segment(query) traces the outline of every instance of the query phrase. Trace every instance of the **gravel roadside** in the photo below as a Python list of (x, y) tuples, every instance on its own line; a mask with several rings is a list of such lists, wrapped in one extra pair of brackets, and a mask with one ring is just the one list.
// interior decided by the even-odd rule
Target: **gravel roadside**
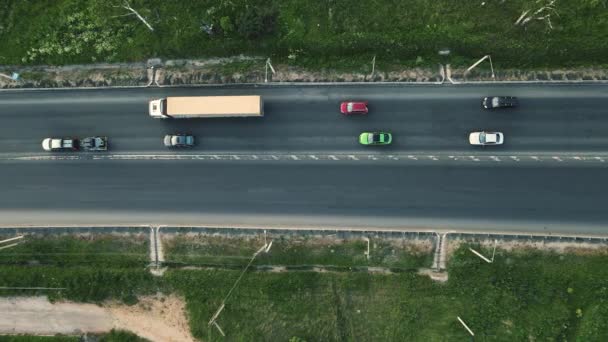
[[(382, 65), (376, 65), (374, 73), (371, 75), (371, 66), (363, 66), (360, 72), (342, 72), (333, 70), (315, 71), (283, 64), (272, 65), (276, 73), (266, 69), (266, 59), (260, 57), (236, 56), (235, 57), (188, 60), (165, 60), (154, 59), (139, 63), (98, 64), (58, 66), (0, 66), (0, 74), (11, 75), (15, 72), (19, 74), (19, 79), (14, 81), (6, 77), (0, 77), (0, 88), (39, 88), (84, 87), (171, 85), (224, 84), (245, 83), (264, 83), (266, 78), (271, 82), (425, 82), (433, 83), (442, 80), (438, 67), (424, 67), (399, 70), (383, 70)], [(490, 70), (480, 66), (467, 75), (466, 81), (510, 81), (563, 82), (608, 81), (608, 69), (600, 67), (551, 70), (547, 69), (529, 70), (495, 70), (496, 78), (492, 78)], [(464, 81), (465, 68), (451, 68), (453, 81)]]

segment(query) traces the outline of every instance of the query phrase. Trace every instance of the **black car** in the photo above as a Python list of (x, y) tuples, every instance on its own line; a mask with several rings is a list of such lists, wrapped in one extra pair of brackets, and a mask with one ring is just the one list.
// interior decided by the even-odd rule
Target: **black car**
[(508, 96), (489, 96), (482, 99), (482, 107), (486, 109), (505, 108), (510, 108), (518, 106), (518, 101), (516, 97)]
[(166, 135), (164, 138), (164, 145), (167, 147), (190, 147), (194, 146), (194, 142), (195, 142), (194, 138), (192, 135), (180, 134), (177, 134), (173, 135)]
[(108, 141), (107, 137), (101, 137), (97, 136), (95, 137), (87, 137), (81, 140), (80, 143), (81, 148), (86, 151), (106, 151), (108, 148)]

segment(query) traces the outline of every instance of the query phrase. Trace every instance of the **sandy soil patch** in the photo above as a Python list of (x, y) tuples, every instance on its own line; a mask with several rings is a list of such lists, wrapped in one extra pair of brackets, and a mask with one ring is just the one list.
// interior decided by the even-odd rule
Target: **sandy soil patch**
[(0, 334), (24, 334), (47, 335), (61, 334), (70, 335), (78, 335), (85, 332), (100, 333), (109, 331), (113, 328), (112, 318), (108, 312), (103, 308), (93, 304), (79, 304), (68, 302), (50, 303), (46, 297), (9, 297), (0, 299)]
[(113, 320), (113, 325), (115, 329), (127, 330), (152, 341), (167, 342), (185, 342), (196, 341), (191, 335), (185, 308), (185, 301), (179, 297), (174, 295), (166, 296), (159, 295), (155, 296), (140, 297), (139, 303), (133, 306), (128, 306), (118, 303), (108, 303), (103, 305), (110, 314)]
[(116, 302), (107, 302), (102, 306), (68, 302), (50, 303), (46, 297), (14, 297), (0, 298), (0, 334), (23, 334), (46, 335), (62, 334), (69, 335), (80, 335), (85, 333), (101, 333), (108, 332), (113, 329), (130, 331), (151, 341), (166, 342), (186, 342), (195, 341), (190, 332), (185, 306), (185, 301), (179, 297), (174, 295), (168, 296), (159, 295), (142, 297), (137, 305), (129, 306)]

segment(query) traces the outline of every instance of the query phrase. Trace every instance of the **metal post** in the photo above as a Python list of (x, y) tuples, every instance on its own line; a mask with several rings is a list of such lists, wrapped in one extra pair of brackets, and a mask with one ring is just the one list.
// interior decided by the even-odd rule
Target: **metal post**
[(446, 77), (451, 84), (459, 84), (459, 82), (455, 81), (451, 78), (451, 68), (450, 64), (446, 64), (445, 66), (446, 72)]
[(370, 76), (370, 78), (373, 77), (375, 70), (375, 64), (376, 56), (374, 55), (372, 62), (372, 70)]
[(265, 83), (269, 82), (268, 81), (268, 69), (269, 67), (273, 75), (276, 73), (274, 68), (273, 67), (270, 61), (270, 59), (269, 57), (266, 61), (265, 66)]
[(0, 244), (4, 244), (9, 242), (17, 241), (17, 242), (16, 243), (8, 244), (9, 245), (0, 246), (0, 250), (5, 249), (11, 248), (17, 246), (22, 241), (18, 241), (16, 240), (20, 240), (24, 238), (24, 236), (18, 236), (16, 237), (3, 240), (0, 241)]
[(219, 315), (223, 310), (225, 306), (225, 305), (223, 302), (218, 309), (216, 311), (208, 323), (208, 325), (209, 325), (213, 324)]
[(4, 246), (0, 247), (0, 250), (11, 248), (16, 246), (20, 244), (18, 243), (13, 243), (15, 244), (11, 244)]
[(491, 56), (490, 55), (486, 55), (472, 65), (465, 71), (463, 76), (465, 76), (473, 69), (481, 63), (486, 59), (488, 59), (490, 63), (491, 69), (491, 76), (494, 80), (495, 78), (495, 74), (493, 69), (493, 65), (491, 60)]
[(218, 324), (218, 323), (214, 321), (213, 323), (214, 325), (218, 330), (223, 337), (225, 337), (225, 334), (221, 328)]
[(267, 246), (264, 251), (266, 253), (268, 253), (272, 245), (273, 241), (272, 239), (267, 245)]
[(469, 248), (469, 250), (482, 259), (488, 263), (492, 263), (492, 261), (485, 257), (480, 253), (471, 248)]
[(490, 57), (489, 55), (486, 55), (484, 56), (468, 68), (465, 72), (465, 74), (469, 72), (474, 68), (484, 61), (486, 59)]
[(443, 84), (445, 81), (446, 76), (445, 71), (445, 69), (443, 65), (441, 64), (439, 64), (440, 70), (439, 68), (440, 76), (442, 77), (441, 81), (438, 82), (438, 84)]
[(1, 240), (0, 243), (0, 244), (13, 241), (22, 239), (25, 237), (23, 236), (19, 236), (11, 238), (5, 240)]
[(473, 332), (465, 323), (458, 315), (457, 317), (458, 321), (460, 322), (469, 333), (472, 336), (474, 336), (474, 333)]

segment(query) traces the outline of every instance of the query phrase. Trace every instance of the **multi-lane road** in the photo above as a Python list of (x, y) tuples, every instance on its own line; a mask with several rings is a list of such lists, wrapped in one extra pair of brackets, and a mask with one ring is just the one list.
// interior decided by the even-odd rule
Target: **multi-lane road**
[[(0, 93), (0, 224), (180, 224), (367, 227), (532, 230), (559, 232), (608, 233), (607, 184), (608, 146), (608, 87), (599, 85), (375, 86), (285, 86), (238, 88), (229, 87), (22, 91)], [(261, 94), (265, 101), (265, 118), (157, 120), (147, 116), (148, 99), (173, 95), (212, 95)], [(111, 150), (104, 154), (49, 154), (41, 151), (41, 139), (52, 136), (84, 136), (97, 134), (109, 136)], [(503, 131), (506, 145), (500, 147), (474, 148), (468, 145), (467, 133), (480, 129)], [(486, 95), (518, 95), (522, 106), (513, 110), (490, 112), (480, 109), (480, 98)], [(197, 136), (198, 146), (185, 152), (166, 150), (161, 142), (163, 134), (186, 131)], [(357, 144), (357, 135), (364, 130), (387, 130), (394, 134), (394, 145), (367, 149)], [(338, 110), (339, 102), (346, 99), (369, 99), (370, 115), (360, 117), (343, 117)]]

